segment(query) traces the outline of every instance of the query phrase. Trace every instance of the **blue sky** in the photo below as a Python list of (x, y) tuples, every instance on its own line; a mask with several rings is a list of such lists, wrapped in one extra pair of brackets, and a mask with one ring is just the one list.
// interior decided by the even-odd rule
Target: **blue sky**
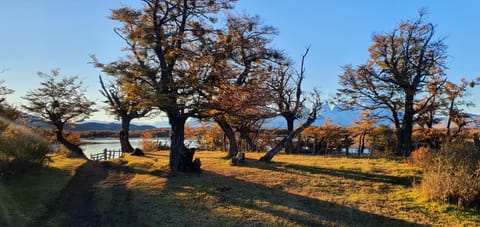
[[(395, 1), (391, 0), (372, 0), (368, 1), (346, 0), (240, 0), (236, 5), (235, 12), (261, 15), (265, 24), (276, 26), (280, 31), (274, 42), (275, 47), (283, 50), (293, 59), (298, 61), (306, 46), (312, 47), (306, 61), (307, 78), (305, 82), (306, 88), (319, 87), (325, 100), (335, 94), (337, 86), (337, 77), (341, 72), (341, 66), (348, 64), (358, 65), (366, 62), (368, 58), (368, 47), (372, 44), (370, 38), (373, 33), (389, 32), (403, 20), (414, 18), (418, 10), (424, 7), (429, 11), (428, 20), (437, 26), (437, 37), (446, 37), (445, 42), (448, 46), (448, 78), (453, 81), (459, 81), (461, 77), (473, 78), (480, 75), (480, 45), (477, 40), (480, 35), (480, 1), (414, 0)], [(140, 0), (124, 0), (120, 1), (106, 0), (27, 0), (23, 1), (2, 1), (0, 9), (0, 70), (7, 70), (0, 75), (6, 86), (15, 90), (14, 94), (7, 97), (9, 103), (19, 104), (23, 102), (20, 98), (29, 90), (38, 87), (40, 80), (36, 75), (37, 71), (47, 72), (54, 68), (60, 68), (63, 75), (79, 75), (83, 80), (88, 90), (88, 97), (100, 104), (102, 99), (98, 90), (98, 75), (102, 73), (88, 64), (90, 55), (95, 54), (101, 62), (110, 62), (122, 56), (121, 48), (125, 45), (111, 30), (118, 24), (108, 19), (110, 9), (119, 7), (123, 4), (140, 6)], [(92, 118), (100, 120), (113, 120), (101, 111)], [(473, 100), (480, 95), (480, 87), (472, 89), (471, 96)], [(480, 108), (468, 110), (478, 114)], [(157, 118), (150, 121), (159, 121), (163, 119)]]

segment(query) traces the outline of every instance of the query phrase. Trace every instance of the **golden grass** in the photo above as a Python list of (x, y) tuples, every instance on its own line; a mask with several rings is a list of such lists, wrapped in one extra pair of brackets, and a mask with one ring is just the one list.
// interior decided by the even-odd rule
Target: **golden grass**
[[(168, 171), (168, 151), (148, 152), (145, 157), (127, 156), (125, 158), (107, 161), (109, 176), (96, 186), (94, 209), (100, 226), (126, 226), (132, 223), (141, 226), (320, 226), (394, 226), (417, 225), (480, 226), (480, 216), (478, 211), (463, 209), (422, 200), (413, 190), (412, 182), (420, 178), (422, 173), (419, 169), (403, 163), (381, 159), (363, 159), (339, 157), (300, 155), (277, 155), (270, 164), (257, 162), (262, 153), (246, 153), (246, 164), (239, 166), (230, 166), (230, 161), (223, 158), (226, 154), (219, 152), (197, 152), (195, 156), (201, 158), (203, 173), (173, 174)], [(58, 168), (65, 169), (64, 176), (72, 173), (81, 163), (76, 160), (60, 159), (51, 163)], [(21, 193), (10, 196), (10, 201), (17, 199)], [(48, 198), (35, 202), (45, 204)], [(5, 196), (5, 190), (0, 189), (0, 196)], [(60, 185), (50, 190), (54, 194)], [(30, 215), (26, 212), (15, 216)], [(6, 191), (17, 190), (18, 186)]]
[(263, 225), (301, 226), (321, 225), (348, 226), (352, 225), (373, 226), (387, 223), (395, 225), (426, 224), (455, 225), (480, 225), (480, 219), (475, 211), (466, 211), (459, 208), (424, 201), (415, 194), (412, 188), (412, 182), (419, 179), (421, 175), (420, 169), (400, 162), (377, 159), (363, 159), (301, 155), (277, 155), (271, 165), (255, 161), (263, 154), (248, 152), (246, 164), (242, 166), (230, 166), (230, 161), (223, 158), (226, 154), (218, 152), (199, 152), (195, 155), (202, 160), (203, 174), (181, 174), (174, 176), (167, 176), (165, 167), (168, 161), (168, 152), (147, 153), (148, 159), (130, 156), (125, 158), (128, 167), (139, 170), (129, 182), (128, 187), (135, 196), (134, 204), (139, 211), (139, 220), (146, 220), (153, 225), (206, 225), (210, 226)]

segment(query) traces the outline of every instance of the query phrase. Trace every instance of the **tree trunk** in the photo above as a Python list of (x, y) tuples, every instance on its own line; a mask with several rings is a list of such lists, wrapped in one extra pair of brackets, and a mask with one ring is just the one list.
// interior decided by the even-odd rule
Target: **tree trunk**
[(236, 156), (238, 152), (238, 148), (236, 138), (233, 129), (230, 124), (228, 124), (223, 117), (217, 117), (215, 120), (225, 134), (229, 141), (229, 149), (228, 153), (227, 158), (232, 158)]
[(397, 150), (397, 155), (400, 156), (407, 157), (410, 155), (412, 148), (412, 134), (413, 130), (414, 104), (414, 95), (407, 95), (406, 98), (405, 107), (405, 111), (403, 119), (402, 126), (401, 135), (399, 135), (400, 142), (401, 143), (397, 142), (397, 149), (399, 145), (400, 150)]
[(348, 135), (345, 135), (345, 141), (346, 145), (345, 143), (346, 148), (345, 146), (346, 150), (346, 154), (347, 158), (349, 156), (349, 152), (350, 140)]
[[(295, 117), (288, 116), (284, 116), (287, 122), (287, 131), (289, 136), (293, 131), (294, 129), (294, 125)], [(293, 148), (292, 139), (287, 140), (285, 147), (285, 151), (288, 155), (289, 154), (293, 153)]]
[(358, 155), (362, 155), (364, 154), (365, 144), (366, 131), (363, 131), (360, 137), (360, 144), (359, 148)]
[(187, 117), (183, 115), (179, 114), (168, 114), (169, 122), (171, 126), (172, 132), (171, 138), (170, 153), (170, 163), (169, 163), (171, 171), (176, 172), (184, 172), (187, 166), (187, 163), (184, 158), (187, 154), (187, 150), (184, 144), (184, 132), (185, 124)]
[(288, 141), (290, 141), (294, 138), (300, 135), (300, 133), (310, 126), (316, 119), (316, 110), (314, 110), (309, 116), (307, 120), (307, 121), (294, 131), (280, 141), (274, 148), (269, 151), (262, 157), (261, 157), (259, 161), (268, 162), (270, 162), (273, 157), (283, 148), (287, 145)]
[(227, 137), (226, 133), (224, 133), (223, 138), (223, 151), (226, 152), (227, 150)]
[(63, 129), (58, 129), (58, 127), (55, 133), (56, 133), (56, 137), (57, 141), (61, 143), (63, 145), (69, 150), (73, 152), (83, 158), (87, 159), (87, 158), (83, 152), (83, 150), (77, 145), (73, 144), (63, 137)]
[(126, 117), (122, 117), (121, 124), (122, 129), (121, 129), (120, 133), (120, 137), (121, 151), (125, 153), (131, 153), (135, 150), (134, 149), (129, 141), (129, 127), (131, 119)]
[(447, 124), (446, 128), (447, 126), (447, 137), (449, 137), (451, 133), (451, 126), (453, 111), (454, 106), (455, 98), (453, 98), (450, 103), (448, 118)]
[(369, 152), (369, 156), (370, 156), (374, 153), (377, 140), (377, 135), (373, 135), (372, 141), (370, 145)]
[(253, 140), (250, 136), (246, 128), (241, 128), (240, 133), (241, 134), (241, 138), (245, 140), (247, 146), (247, 150), (253, 151), (257, 151), (257, 148)]

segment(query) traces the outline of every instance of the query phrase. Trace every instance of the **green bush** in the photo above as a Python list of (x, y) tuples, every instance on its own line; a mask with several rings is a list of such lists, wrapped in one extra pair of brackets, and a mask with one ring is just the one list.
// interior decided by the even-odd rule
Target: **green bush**
[(480, 206), (480, 154), (476, 148), (472, 143), (453, 143), (453, 144), (444, 144), (440, 150), (426, 153), (421, 165), (424, 169), (424, 174), (421, 183), (417, 186), (420, 191), (427, 199), (444, 202), (457, 204), (461, 206)]
[(46, 156), (49, 151), (48, 143), (41, 138), (21, 128), (9, 126), (0, 134), (0, 175), (10, 173), (22, 173), (42, 168), (47, 158)]

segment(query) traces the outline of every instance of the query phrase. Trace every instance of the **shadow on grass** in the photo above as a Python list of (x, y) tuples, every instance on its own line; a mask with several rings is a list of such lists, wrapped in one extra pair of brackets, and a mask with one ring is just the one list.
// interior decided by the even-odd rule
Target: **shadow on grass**
[(419, 180), (419, 178), (414, 176), (395, 176), (363, 172), (354, 170), (336, 169), (322, 167), (318, 167), (299, 165), (287, 163), (279, 162), (264, 163), (254, 159), (247, 159), (245, 167), (249, 167), (262, 169), (274, 171), (287, 172), (294, 172), (298, 173), (298, 171), (307, 173), (312, 174), (319, 174), (328, 175), (336, 177), (340, 177), (348, 179), (356, 180), (369, 181), (383, 183), (406, 186), (408, 187), (412, 186), (412, 183)]
[[(361, 226), (383, 226), (387, 225), (400, 226), (422, 226), (417, 224), (406, 221), (366, 212), (350, 207), (330, 202), (323, 201), (286, 192), (276, 188), (271, 188), (258, 184), (225, 176), (205, 170), (201, 177), (169, 177), (167, 183), (166, 192), (182, 194), (184, 198), (173, 198), (175, 206), (188, 207), (189, 214), (184, 216), (194, 215), (198, 217), (204, 215), (204, 220), (214, 220), (218, 223), (223, 223), (227, 225), (253, 225), (257, 224), (264, 225), (286, 225), (282, 221), (308, 226), (354, 225)], [(223, 214), (209, 213), (205, 214), (205, 210), (210, 210), (224, 207)], [(215, 202), (209, 206), (209, 201), (202, 201), (202, 198), (209, 198)], [(254, 215), (244, 210), (249, 210), (259, 215)], [(274, 216), (267, 220), (266, 216)], [(235, 212), (229, 216), (229, 212)], [(202, 224), (211, 225), (207, 222)], [(188, 222), (184, 224), (193, 224)]]
[(102, 162), (87, 161), (87, 162), (77, 168), (74, 176), (70, 180), (66, 186), (61, 192), (58, 198), (51, 201), (47, 206), (47, 211), (41, 216), (33, 220), (31, 224), (33, 226), (45, 226), (54, 223), (62, 222), (64, 226), (89, 226), (93, 223), (96, 223), (98, 218), (95, 213), (95, 189), (96, 184), (106, 179), (107, 175), (107, 166)]
[(45, 168), (34, 173), (28, 173), (7, 177), (0, 177), (0, 226), (25, 226), (35, 218), (38, 214), (46, 211), (46, 205), (50, 200), (54, 199), (57, 193), (62, 190), (62, 186), (54, 183), (61, 182), (66, 182), (70, 176), (68, 171), (52, 167), (45, 167)]

